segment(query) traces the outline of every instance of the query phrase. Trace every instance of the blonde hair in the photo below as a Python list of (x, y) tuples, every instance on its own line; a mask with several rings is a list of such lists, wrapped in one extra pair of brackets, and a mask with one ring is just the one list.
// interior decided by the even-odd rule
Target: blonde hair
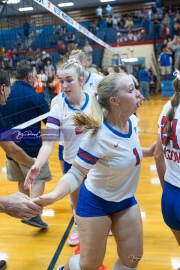
[(71, 57), (75, 57), (79, 59), (81, 63), (83, 60), (87, 60), (87, 57), (85, 53), (81, 50), (77, 50), (77, 51), (70, 54)]
[(112, 74), (105, 77), (99, 82), (97, 91), (98, 95), (98, 97), (93, 97), (92, 100), (91, 114), (88, 116), (86, 115), (82, 112), (75, 112), (72, 118), (75, 124), (84, 126), (84, 130), (85, 132), (88, 130), (92, 130), (91, 136), (92, 135), (93, 136), (97, 134), (99, 127), (102, 125), (103, 121), (103, 115), (102, 108), (106, 109), (107, 111), (111, 113), (111, 109), (110, 100), (111, 96), (116, 98), (120, 96), (119, 91), (121, 85), (120, 81), (124, 79), (125, 77), (129, 78), (127, 74), (121, 73), (118, 74)]
[(59, 73), (63, 70), (65, 70), (73, 68), (75, 69), (78, 75), (78, 77), (79, 79), (85, 76), (84, 71), (82, 66), (73, 60), (74, 61), (70, 61), (69, 59), (69, 61), (63, 64), (58, 68), (57, 73), (59, 77)]
[[(171, 107), (167, 113), (166, 116), (167, 121), (168, 121), (166, 126), (164, 130), (167, 135), (164, 143), (166, 147), (167, 145), (168, 147), (170, 140), (170, 139), (172, 128), (171, 123), (174, 117), (176, 107), (178, 107), (180, 99), (180, 80), (178, 78), (174, 78), (176, 79), (173, 82), (173, 86), (175, 90), (175, 94), (172, 96), (171, 101)], [(180, 57), (179, 55), (175, 63), (175, 69), (179, 70), (180, 72)]]

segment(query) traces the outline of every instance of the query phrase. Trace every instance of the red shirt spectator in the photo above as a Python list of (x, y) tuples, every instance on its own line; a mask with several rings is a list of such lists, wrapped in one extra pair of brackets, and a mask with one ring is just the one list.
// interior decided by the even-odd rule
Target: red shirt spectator
[(11, 59), (13, 58), (13, 54), (12, 49), (9, 49), (7, 52), (7, 57)]

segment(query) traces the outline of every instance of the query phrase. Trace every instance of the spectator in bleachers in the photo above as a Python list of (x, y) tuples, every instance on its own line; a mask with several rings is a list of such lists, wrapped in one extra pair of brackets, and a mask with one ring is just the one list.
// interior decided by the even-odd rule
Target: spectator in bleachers
[(61, 89), (59, 81), (57, 77), (57, 76), (54, 75), (56, 74), (50, 73), (48, 74), (47, 85), (50, 97), (50, 101), (58, 94), (60, 93)]
[(76, 38), (74, 34), (70, 31), (69, 30), (65, 38), (67, 42), (68, 46), (68, 53), (70, 54), (74, 47), (75, 40)]
[(55, 74), (55, 69), (53, 65), (52, 65), (50, 60), (47, 60), (45, 65), (44, 68), (45, 74), (48, 76), (49, 73)]
[(44, 97), (44, 95), (45, 83), (41, 80), (39, 75), (37, 73), (35, 83), (34, 82), (34, 87), (37, 93), (38, 93)]
[(132, 80), (133, 81), (136, 88), (139, 86), (138, 80), (134, 77), (134, 75), (128, 73), (127, 67), (124, 65), (120, 65), (119, 67), (119, 71), (120, 73), (124, 73), (128, 75), (129, 75), (129, 76)]
[(91, 53), (87, 53), (86, 55), (87, 57), (86, 61), (87, 59), (87, 67), (88, 67), (92, 64), (93, 60), (92, 55)]
[(171, 49), (174, 53), (174, 54), (175, 62), (177, 58), (180, 53), (180, 37), (179, 36), (175, 36), (173, 40), (172, 46)]
[(99, 29), (99, 28), (95, 22), (93, 25), (92, 23), (92, 32), (95, 36), (96, 35)]
[(123, 19), (121, 19), (119, 20), (117, 25), (119, 30), (124, 29), (125, 29), (125, 27)]
[(125, 24), (125, 27), (129, 29), (133, 27), (134, 25), (134, 24), (131, 17), (128, 17), (128, 18)]
[(29, 24), (25, 18), (24, 21), (23, 25), (24, 33), (24, 34), (27, 39), (28, 39), (29, 33), (29, 28), (30, 28)]
[(147, 70), (143, 64), (141, 68), (138, 73), (138, 74), (140, 85), (140, 91), (143, 97), (143, 100), (149, 100), (149, 75)]
[(175, 22), (179, 24), (180, 24), (180, 14), (178, 12), (175, 16), (174, 21)]
[(92, 54), (93, 50), (94, 49), (90, 46), (88, 40), (87, 42), (86, 40), (85, 45), (82, 49), (83, 52), (87, 55), (88, 54)]
[[(77, 30), (76, 37), (78, 44), (80, 42), (84, 42), (85, 40), (85, 36), (82, 32), (78, 31)], [(83, 27), (85, 27), (84, 25)], [(90, 30), (89, 29), (89, 31), (90, 31)]]
[(21, 48), (22, 44), (22, 38), (20, 33), (18, 32), (16, 32), (16, 39), (15, 44), (17, 48), (18, 52)]
[(163, 43), (161, 46), (161, 51), (168, 46), (168, 41), (169, 40), (165, 39), (164, 38)]
[(156, 87), (157, 82), (157, 78), (156, 75), (152, 74), (151, 76), (150, 74), (150, 81), (149, 79), (150, 89), (149, 94), (156, 94), (156, 89), (157, 85)]
[(171, 52), (168, 48), (164, 48), (159, 56), (158, 60), (160, 67), (162, 80), (164, 81), (165, 80), (169, 80), (169, 77), (171, 73), (172, 65), (172, 61), (171, 57), (172, 53)]
[(36, 33), (36, 22), (34, 18), (31, 18), (30, 22), (30, 26), (33, 34), (35, 37)]
[(56, 45), (58, 41), (58, 39), (59, 37), (54, 33), (53, 32), (50, 38), (49, 43), (52, 45)]
[(102, 16), (103, 12), (103, 10), (100, 5), (97, 9), (96, 7), (96, 11), (95, 9), (98, 21), (98, 27), (99, 25), (103, 19), (103, 14)]
[(127, 35), (128, 41), (133, 41), (134, 37), (134, 35), (130, 29)]
[(60, 59), (62, 62), (63, 64), (68, 58), (68, 54), (69, 56), (68, 51), (65, 44), (63, 44), (62, 49), (59, 55), (60, 55)]
[(146, 14), (144, 7), (143, 9), (139, 10), (138, 15), (139, 20), (140, 20), (141, 22)]
[(59, 40), (56, 47), (57, 47), (57, 48), (59, 55), (64, 48), (64, 44), (65, 45), (62, 40)]
[(108, 17), (112, 17), (113, 15), (113, 9), (108, 3), (106, 9), (106, 14)]
[(56, 23), (53, 27), (53, 32), (55, 35), (59, 35), (61, 31), (61, 25), (59, 25)]
[(162, 22), (164, 24), (162, 25), (167, 25), (169, 28), (170, 23), (170, 19), (168, 13), (166, 13)]
[(99, 25), (98, 20), (95, 20), (94, 23), (94, 27), (96, 31), (96, 33), (99, 29)]
[(44, 64), (48, 61), (46, 60), (52, 60), (52, 56), (51, 58), (50, 54), (46, 53), (46, 51), (43, 51), (42, 53), (42, 57), (41, 58), (42, 64)]
[(67, 29), (66, 25), (63, 25), (61, 26), (63, 34), (66, 34), (67, 33)]
[(42, 58), (41, 50), (38, 48), (35, 53), (34, 60), (36, 64), (36, 69), (38, 74), (39, 73), (41, 68), (42, 68), (42, 63), (41, 56)]
[(46, 84), (47, 80), (47, 75), (45, 74), (43, 69), (41, 69), (39, 74), (38, 75), (40, 80), (45, 84)]
[(119, 29), (118, 28), (118, 24), (119, 20), (118, 22), (118, 16), (115, 16), (114, 14), (113, 21), (113, 28)]
[(27, 53), (27, 60), (30, 61), (30, 62), (35, 60), (35, 53), (32, 49), (31, 47), (30, 47)]
[(164, 26), (162, 30), (162, 38), (164, 39), (168, 39), (170, 32), (169, 28), (167, 24), (164, 24)]
[(79, 51), (78, 44), (76, 42), (74, 45), (74, 48), (71, 52), (71, 54), (76, 52)]
[(148, 36), (149, 32), (149, 27), (150, 21), (147, 15), (144, 15), (144, 17), (142, 21), (142, 25), (145, 29), (146, 33), (146, 38)]
[(153, 19), (152, 23), (154, 27), (154, 40), (161, 38), (160, 37), (161, 23), (159, 19), (157, 14), (154, 15), (154, 21)]
[(7, 51), (7, 57), (11, 59), (13, 59), (13, 51), (12, 47), (8, 50)]
[(152, 12), (154, 15), (157, 14), (157, 8), (156, 3), (153, 3), (151, 7)]
[(107, 28), (112, 28), (113, 26), (113, 18), (110, 16), (109, 16), (106, 18)]
[(173, 37), (174, 35), (179, 36), (180, 30), (180, 24), (176, 22), (175, 21), (173, 28)]
[(11, 58), (9, 58), (7, 53), (5, 53), (4, 57), (2, 59), (2, 68), (4, 68), (6, 70), (11, 69), (13, 67), (13, 63)]

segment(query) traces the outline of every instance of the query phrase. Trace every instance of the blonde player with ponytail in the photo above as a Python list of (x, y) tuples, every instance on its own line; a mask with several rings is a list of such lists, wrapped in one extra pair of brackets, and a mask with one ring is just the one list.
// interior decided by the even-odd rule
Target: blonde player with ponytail
[[(114, 266), (113, 270), (135, 270), (142, 256), (143, 250), (143, 237), (141, 216), (138, 204), (134, 196), (138, 184), (141, 160), (143, 156), (153, 156), (155, 145), (153, 145), (149, 148), (141, 148), (139, 141), (135, 117), (133, 114), (140, 105), (141, 96), (138, 90), (135, 89), (134, 84), (128, 75), (124, 74), (112, 74), (102, 79), (97, 88), (98, 97), (92, 99), (91, 114), (86, 115), (82, 112), (77, 112), (72, 115), (75, 125), (83, 126), (85, 134), (81, 142), (78, 152), (70, 170), (62, 177), (53, 191), (36, 199), (36, 203), (43, 206), (51, 204), (77, 189), (81, 185), (76, 211), (81, 251), (81, 253), (70, 258), (66, 265), (57, 267), (60, 270), (82, 270), (86, 269), (97, 270), (101, 265), (105, 256), (107, 237), (111, 228), (117, 244), (118, 258)], [(31, 171), (26, 178), (26, 187), (34, 180), (33, 170)], [(42, 166), (39, 161), (33, 168)], [(83, 180), (86, 175), (87, 177), (83, 184)]]
[(168, 225), (174, 234), (177, 241), (180, 246), (180, 176), (179, 178), (180, 172), (180, 111), (180, 56), (176, 59), (175, 67), (175, 71), (173, 75), (176, 77), (173, 83), (175, 93), (170, 100), (164, 106), (158, 121), (158, 127), (159, 125), (157, 144), (155, 153), (155, 157), (157, 169), (161, 184), (163, 189), (162, 200), (162, 212), (165, 223)]

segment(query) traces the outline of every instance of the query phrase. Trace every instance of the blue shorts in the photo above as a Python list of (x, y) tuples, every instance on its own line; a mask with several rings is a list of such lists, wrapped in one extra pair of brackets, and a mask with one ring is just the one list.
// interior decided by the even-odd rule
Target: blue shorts
[(84, 183), (83, 183), (80, 190), (77, 206), (76, 210), (76, 214), (79, 216), (84, 217), (90, 217), (107, 216), (117, 212), (119, 212), (131, 207), (137, 204), (137, 202), (134, 196), (130, 198), (124, 200), (120, 202), (107, 201), (94, 194), (87, 189)]
[(65, 161), (64, 162), (64, 168), (63, 171), (65, 175), (71, 167), (73, 165), (71, 164), (70, 164)]
[(162, 197), (161, 204), (163, 217), (165, 222), (171, 229), (176, 230), (180, 230), (180, 188), (177, 187), (167, 182), (165, 182)]
[(63, 154), (64, 146), (63, 145), (59, 145), (59, 149), (58, 154), (59, 160), (63, 160), (61, 161), (65, 160), (63, 158)]

